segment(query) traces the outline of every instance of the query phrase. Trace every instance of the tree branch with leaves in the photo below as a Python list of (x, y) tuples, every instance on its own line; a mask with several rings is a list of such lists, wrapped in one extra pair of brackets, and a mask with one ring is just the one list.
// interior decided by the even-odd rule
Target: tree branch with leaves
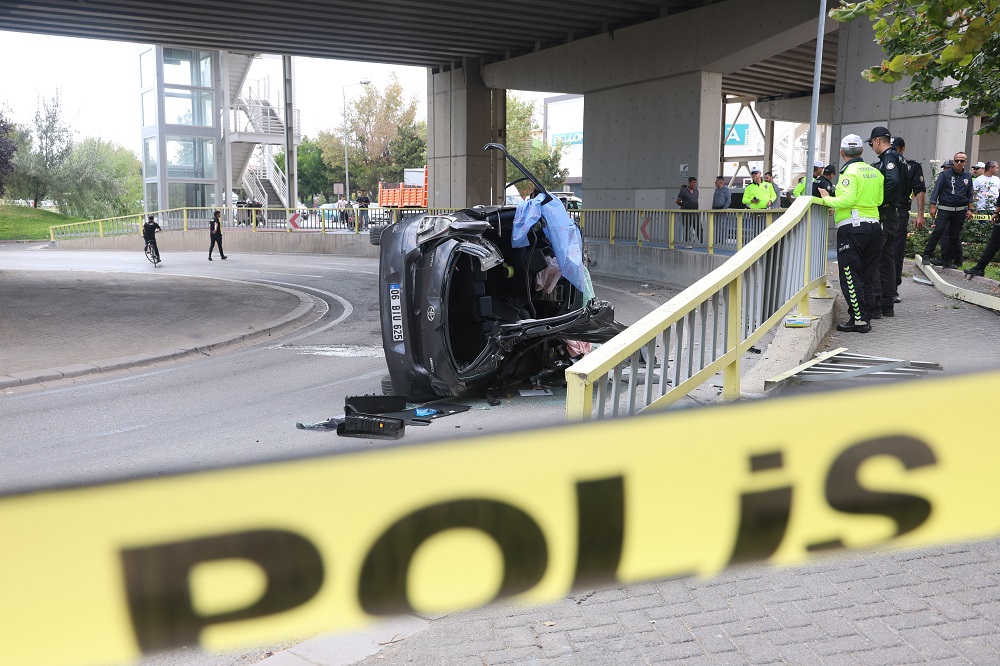
[(938, 102), (954, 98), (960, 101), (959, 113), (971, 117), (984, 116), (981, 133), (1000, 131), (1000, 73), (996, 64), (1000, 55), (1000, 0), (869, 0), (853, 3), (841, 1), (841, 6), (829, 12), (832, 19), (848, 22), (867, 16), (875, 33), (875, 39), (886, 55), (882, 62), (863, 71), (861, 75), (870, 81), (892, 84), (911, 77), (902, 97), (910, 101)]

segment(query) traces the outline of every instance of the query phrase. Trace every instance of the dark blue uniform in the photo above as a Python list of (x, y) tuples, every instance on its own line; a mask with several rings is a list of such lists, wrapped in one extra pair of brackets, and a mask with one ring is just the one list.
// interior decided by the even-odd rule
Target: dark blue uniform
[(937, 180), (930, 199), (931, 204), (937, 205), (937, 212), (932, 233), (924, 249), (924, 259), (929, 261), (939, 241), (941, 245), (941, 262), (931, 262), (948, 267), (960, 265), (962, 261), (961, 234), (970, 205), (974, 200), (972, 175), (963, 170), (960, 174), (951, 167), (942, 171)]
[(906, 241), (909, 229), (909, 215), (912, 203), (910, 198), (927, 191), (921, 163), (914, 160), (906, 160), (908, 171), (909, 184), (905, 191), (905, 197), (898, 209), (898, 226), (894, 241), (893, 255), (895, 262), (895, 281), (896, 289), (893, 294), (894, 298), (898, 296), (898, 287), (901, 283), (902, 271), (906, 248)]
[(898, 223), (898, 208), (904, 199), (908, 178), (907, 162), (895, 149), (890, 147), (883, 151), (872, 165), (882, 173), (884, 192), (882, 204), (879, 208), (879, 218), (882, 229), (882, 244), (875, 281), (876, 309), (873, 316), (894, 316), (893, 306), (896, 290), (894, 249)]

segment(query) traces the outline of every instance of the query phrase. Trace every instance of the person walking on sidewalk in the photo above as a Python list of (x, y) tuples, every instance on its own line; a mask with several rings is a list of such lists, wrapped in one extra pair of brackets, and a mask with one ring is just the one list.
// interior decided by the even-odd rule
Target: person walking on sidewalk
[(222, 242), (222, 231), (221, 212), (216, 209), (210, 224), (210, 238), (211, 242), (209, 251), (208, 260), (212, 262), (212, 253), (217, 243), (221, 259), (225, 260), (228, 257), (224, 254)]
[[(993, 226), (990, 237), (982, 255), (977, 263), (972, 267), (964, 269), (965, 273), (971, 276), (984, 276), (986, 268), (1000, 250), (1000, 201), (996, 201), (994, 212), (992, 219)], [(995, 164), (993, 161), (987, 164)]]
[[(925, 246), (923, 254), (923, 262), (946, 268), (957, 268), (962, 262), (961, 240), (960, 236), (965, 221), (971, 217), (974, 204), (973, 187), (973, 179), (970, 174), (964, 171), (967, 157), (963, 151), (955, 154), (951, 167), (945, 169), (939, 174), (930, 198), (930, 214), (935, 219), (934, 228)], [(932, 259), (933, 252), (940, 240), (941, 248), (941, 260)]]
[(898, 227), (898, 209), (904, 197), (907, 184), (908, 169), (906, 161), (892, 146), (892, 138), (887, 128), (879, 126), (873, 129), (868, 143), (880, 158), (871, 164), (883, 174), (884, 195), (882, 203), (878, 210), (883, 239), (875, 283), (877, 303), (872, 315), (875, 319), (894, 316), (894, 300), (896, 296), (894, 242)]
[(823, 204), (834, 209), (834, 217), (837, 230), (837, 251), (841, 290), (849, 308), (850, 320), (837, 326), (838, 331), (866, 333), (871, 330), (870, 319), (875, 307), (874, 282), (875, 272), (881, 249), (882, 233), (879, 217), (879, 207), (883, 200), (884, 190), (882, 173), (862, 161), (863, 142), (860, 136), (851, 134), (842, 139), (840, 152), (844, 165), (840, 173), (836, 196), (832, 196), (825, 190), (820, 189)]

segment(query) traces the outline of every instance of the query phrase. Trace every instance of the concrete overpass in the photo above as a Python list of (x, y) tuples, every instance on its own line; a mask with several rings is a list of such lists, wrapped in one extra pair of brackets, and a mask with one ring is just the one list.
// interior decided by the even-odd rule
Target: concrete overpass
[[(511, 0), (502, 4), (460, 0), (319, 0), (186, 2), (179, 0), (4, 0), (0, 5), (0, 25), (9, 30), (247, 52), (260, 52), (425, 66), (429, 69), (428, 114), (432, 206), (457, 206), (487, 201), (505, 180), (504, 164), (480, 149), (488, 141), (504, 141), (505, 88), (585, 93), (585, 188), (590, 206), (664, 208), (672, 201), (680, 181), (679, 164), (686, 164), (708, 193), (720, 165), (725, 96), (756, 97), (766, 118), (807, 121), (819, 8), (817, 0), (616, 0)], [(975, 148), (969, 121), (953, 112), (957, 103), (916, 104), (893, 101), (902, 88), (870, 84), (859, 77), (860, 70), (882, 58), (864, 21), (845, 26), (827, 21), (823, 57), (821, 122), (832, 124), (835, 144), (845, 132), (867, 133), (873, 125), (884, 125), (907, 138), (908, 158), (925, 160)]]

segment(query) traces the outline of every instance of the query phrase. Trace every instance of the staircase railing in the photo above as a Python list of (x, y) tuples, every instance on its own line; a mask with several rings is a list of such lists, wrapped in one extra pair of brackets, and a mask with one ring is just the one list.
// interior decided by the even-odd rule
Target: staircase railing
[(244, 172), (242, 179), (243, 186), (252, 200), (262, 204), (265, 208), (269, 206), (268, 196), (260, 182), (258, 173), (259, 166), (253, 164), (252, 159)]
[(264, 169), (264, 175), (271, 184), (277, 194), (282, 205), (286, 207), (291, 205), (288, 199), (288, 189), (286, 176), (283, 170), (279, 168), (273, 156), (269, 150), (265, 150), (263, 163)]

